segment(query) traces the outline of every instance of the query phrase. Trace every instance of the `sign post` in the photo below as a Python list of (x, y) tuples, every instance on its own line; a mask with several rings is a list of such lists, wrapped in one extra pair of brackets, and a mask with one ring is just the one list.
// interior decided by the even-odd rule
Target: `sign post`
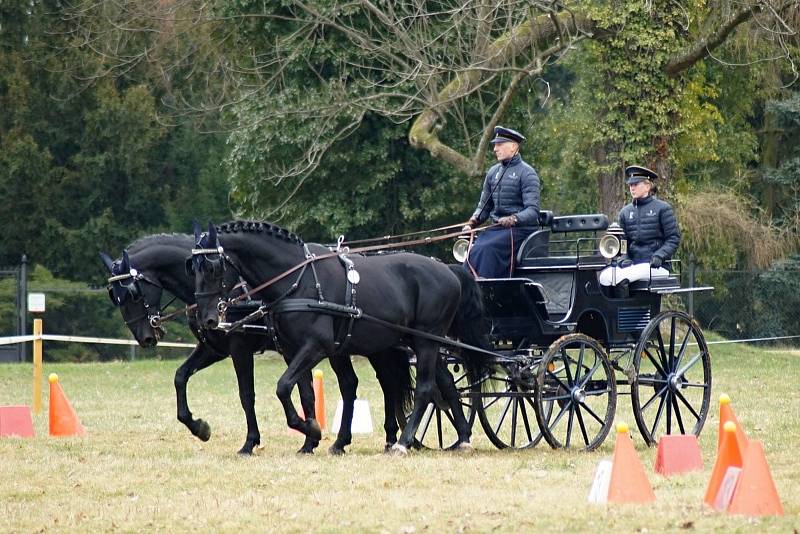
[[(36, 318), (33, 322), (33, 394), (32, 411), (36, 414), (40, 414), (42, 407), (41, 391), (42, 389), (42, 362), (43, 358), (42, 337), (43, 328), (42, 323), (42, 319)], [(28, 308), (30, 312), (37, 313), (45, 312), (45, 293), (28, 293)]]

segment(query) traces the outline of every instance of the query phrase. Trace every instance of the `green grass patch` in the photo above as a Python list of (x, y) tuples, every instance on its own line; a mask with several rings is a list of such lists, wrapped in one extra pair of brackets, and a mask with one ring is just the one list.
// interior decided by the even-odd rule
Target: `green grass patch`
[[(423, 532), (550, 531), (588, 532), (612, 529), (623, 532), (698, 531), (794, 531), (800, 511), (800, 425), (799, 356), (795, 352), (739, 345), (712, 345), (713, 407), (700, 440), (705, 466), (704, 471), (666, 479), (651, 473), (656, 451), (637, 441), (637, 449), (658, 498), (654, 505), (597, 507), (586, 502), (597, 461), (613, 454), (613, 435), (594, 453), (554, 451), (542, 444), (530, 451), (499, 451), (489, 443), (476, 421), (473, 455), (423, 450), (403, 459), (383, 455), (382, 398), (373, 372), (365, 360), (356, 357), (355, 364), (360, 381), (358, 397), (368, 399), (376, 431), (370, 435), (356, 435), (346, 457), (331, 457), (326, 450), (335, 437), (327, 432), (315, 456), (296, 456), (302, 437), (289, 434), (273, 389), (285, 365), (275, 355), (258, 357), (256, 364), (257, 410), (263, 446), (254, 457), (240, 458), (235, 453), (245, 440), (245, 426), (231, 361), (222, 362), (191, 377), (188, 399), (194, 415), (210, 422), (213, 437), (206, 444), (196, 439), (176, 420), (173, 375), (180, 362), (155, 360), (88, 364), (49, 364), (45, 367), (43, 413), (34, 417), (36, 439), (0, 438), (0, 531), (156, 531)], [(701, 502), (714, 460), (718, 425), (716, 400), (721, 392), (729, 393), (734, 409), (750, 438), (764, 441), (768, 461), (787, 515), (782, 518), (749, 518), (728, 516), (705, 509)], [(47, 438), (47, 373), (58, 372), (63, 387), (89, 433), (85, 438)], [(31, 404), (31, 365), (1, 365), (0, 370), (0, 405)], [(338, 394), (335, 377), (324, 362), (328, 423), (332, 422)], [(634, 425), (626, 397), (621, 397), (616, 418)]]

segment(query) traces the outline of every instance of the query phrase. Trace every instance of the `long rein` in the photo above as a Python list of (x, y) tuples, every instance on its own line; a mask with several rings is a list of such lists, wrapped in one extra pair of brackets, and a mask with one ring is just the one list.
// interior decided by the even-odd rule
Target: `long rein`
[[(228, 305), (247, 298), (259, 292), (312, 263), (337, 256), (344, 253), (363, 253), (432, 243), (441, 241), (469, 233), (471, 236), (498, 225), (496, 223), (467, 231), (460, 230), (456, 232), (449, 232), (440, 236), (428, 237), (387, 244), (366, 246), (352, 249), (345, 247), (320, 255), (311, 254), (303, 261), (283, 272), (234, 298), (228, 300)], [(197, 307), (195, 303), (161, 317), (161, 322), (168, 321), (181, 314), (187, 313)], [(462, 226), (464, 223), (430, 230), (427, 232), (445, 230)], [(381, 240), (386, 238), (375, 238), (361, 241), (359, 242), (368, 242)], [(405, 235), (415, 235), (422, 232), (413, 232)], [(339, 242), (340, 247), (345, 242)], [(213, 252), (218, 252), (215, 248)]]

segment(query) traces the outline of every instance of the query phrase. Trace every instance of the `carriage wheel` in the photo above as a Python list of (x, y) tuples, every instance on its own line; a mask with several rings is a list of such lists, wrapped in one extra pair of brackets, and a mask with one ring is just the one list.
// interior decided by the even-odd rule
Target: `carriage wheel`
[(688, 314), (678, 311), (665, 311), (653, 318), (642, 333), (635, 349), (631, 381), (631, 396), (634, 415), (638, 428), (648, 445), (656, 444), (661, 435), (678, 433), (699, 435), (708, 413), (711, 393), (711, 376), (710, 357), (704, 337), (698, 325)]
[[(449, 449), (458, 442), (458, 436), (455, 426), (453, 416), (446, 404), (437, 392), (436, 402), (429, 403), (425, 410), (415, 436), (417, 444), (429, 449)], [(447, 361), (448, 369), (453, 376), (459, 395), (460, 402), (469, 427), (473, 426), (475, 418), (475, 410), (469, 395), (471, 386), (466, 367), (460, 357), (448, 356)]]
[(534, 371), (528, 368), (508, 367), (497, 365), (492, 368), (490, 374), (475, 385), (475, 391), (480, 394), (480, 400), (476, 405), (479, 419), (486, 435), (497, 448), (509, 448), (520, 449), (534, 447), (540, 442), (542, 436), (534, 416), (535, 408), (533, 397), (534, 381)]
[(604, 349), (597, 340), (582, 334), (570, 334), (557, 339), (548, 349), (538, 367), (536, 378), (535, 401), (537, 419), (545, 440), (554, 448), (579, 448), (583, 450), (593, 450), (601, 444), (611, 429), (616, 405), (616, 388), (615, 373)]

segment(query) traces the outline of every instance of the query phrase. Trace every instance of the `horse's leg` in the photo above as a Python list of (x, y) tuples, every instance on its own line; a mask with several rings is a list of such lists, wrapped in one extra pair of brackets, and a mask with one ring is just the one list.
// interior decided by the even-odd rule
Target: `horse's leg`
[(194, 420), (188, 405), (186, 391), (189, 377), (198, 371), (203, 369), (214, 363), (223, 359), (228, 356), (217, 354), (200, 342), (186, 360), (177, 370), (174, 379), (177, 401), (177, 418), (182, 423), (197, 437), (203, 441), (207, 441), (210, 437), (210, 427), (203, 419)]
[[(311, 370), (309, 369), (301, 376), (297, 384), (301, 405), (307, 422), (311, 420), (316, 421), (315, 404), (315, 394), (313, 388), (313, 379)], [(306, 435), (304, 443), (297, 452), (303, 454), (313, 454), (314, 450), (319, 444), (319, 439), (314, 439), (313, 437)]]
[(411, 414), (397, 444), (392, 449), (403, 454), (413, 445), (415, 435), (428, 404), (432, 401), (435, 388), (436, 374), (436, 368), (438, 357), (438, 344), (429, 340), (417, 339), (414, 345), (417, 361), (417, 370), (413, 409)]
[[(317, 441), (321, 440), (321, 429), (316, 419), (312, 418), (305, 420), (298, 415), (291, 399), (291, 393), (294, 386), (303, 375), (311, 370), (322, 358), (323, 353), (316, 345), (315, 341), (307, 340), (289, 359), (289, 364), (287, 369), (278, 380), (276, 394), (283, 406), (288, 426)], [(312, 407), (310, 413), (314, 413)]]
[(470, 448), (471, 428), (467, 422), (463, 412), (463, 408), (460, 402), (460, 397), (452, 375), (449, 371), (444, 361), (440, 357), (437, 362), (436, 371), (436, 383), (442, 395), (449, 407), (454, 420), (454, 425), (458, 434), (458, 442), (451, 448), (455, 449), (460, 448), (465, 449)]
[(400, 357), (395, 351), (391, 350), (386, 351), (369, 357), (368, 358), (374, 369), (383, 394), (384, 402), (384, 413), (385, 449), (388, 450), (397, 442), (397, 433), (399, 430), (398, 417), (404, 417), (401, 405), (401, 400), (395, 389), (391, 374), (391, 358)]
[(232, 344), (231, 353), (238, 384), (240, 401), (245, 414), (247, 425), (247, 432), (246, 441), (238, 453), (245, 455), (252, 454), (253, 449), (260, 444), (260, 437), (255, 410), (254, 370), (253, 353), (249, 347), (241, 346), (246, 342), (238, 340)]
[(352, 440), (352, 433), (351, 429), (354, 409), (354, 403), (356, 398), (358, 379), (353, 368), (351, 358), (349, 354), (340, 354), (335, 356), (330, 357), (330, 364), (337, 377), (339, 385), (340, 392), (342, 396), (343, 407), (339, 431), (336, 439), (329, 449), (329, 453), (335, 455), (341, 455), (345, 453), (345, 446), (351, 444)]

